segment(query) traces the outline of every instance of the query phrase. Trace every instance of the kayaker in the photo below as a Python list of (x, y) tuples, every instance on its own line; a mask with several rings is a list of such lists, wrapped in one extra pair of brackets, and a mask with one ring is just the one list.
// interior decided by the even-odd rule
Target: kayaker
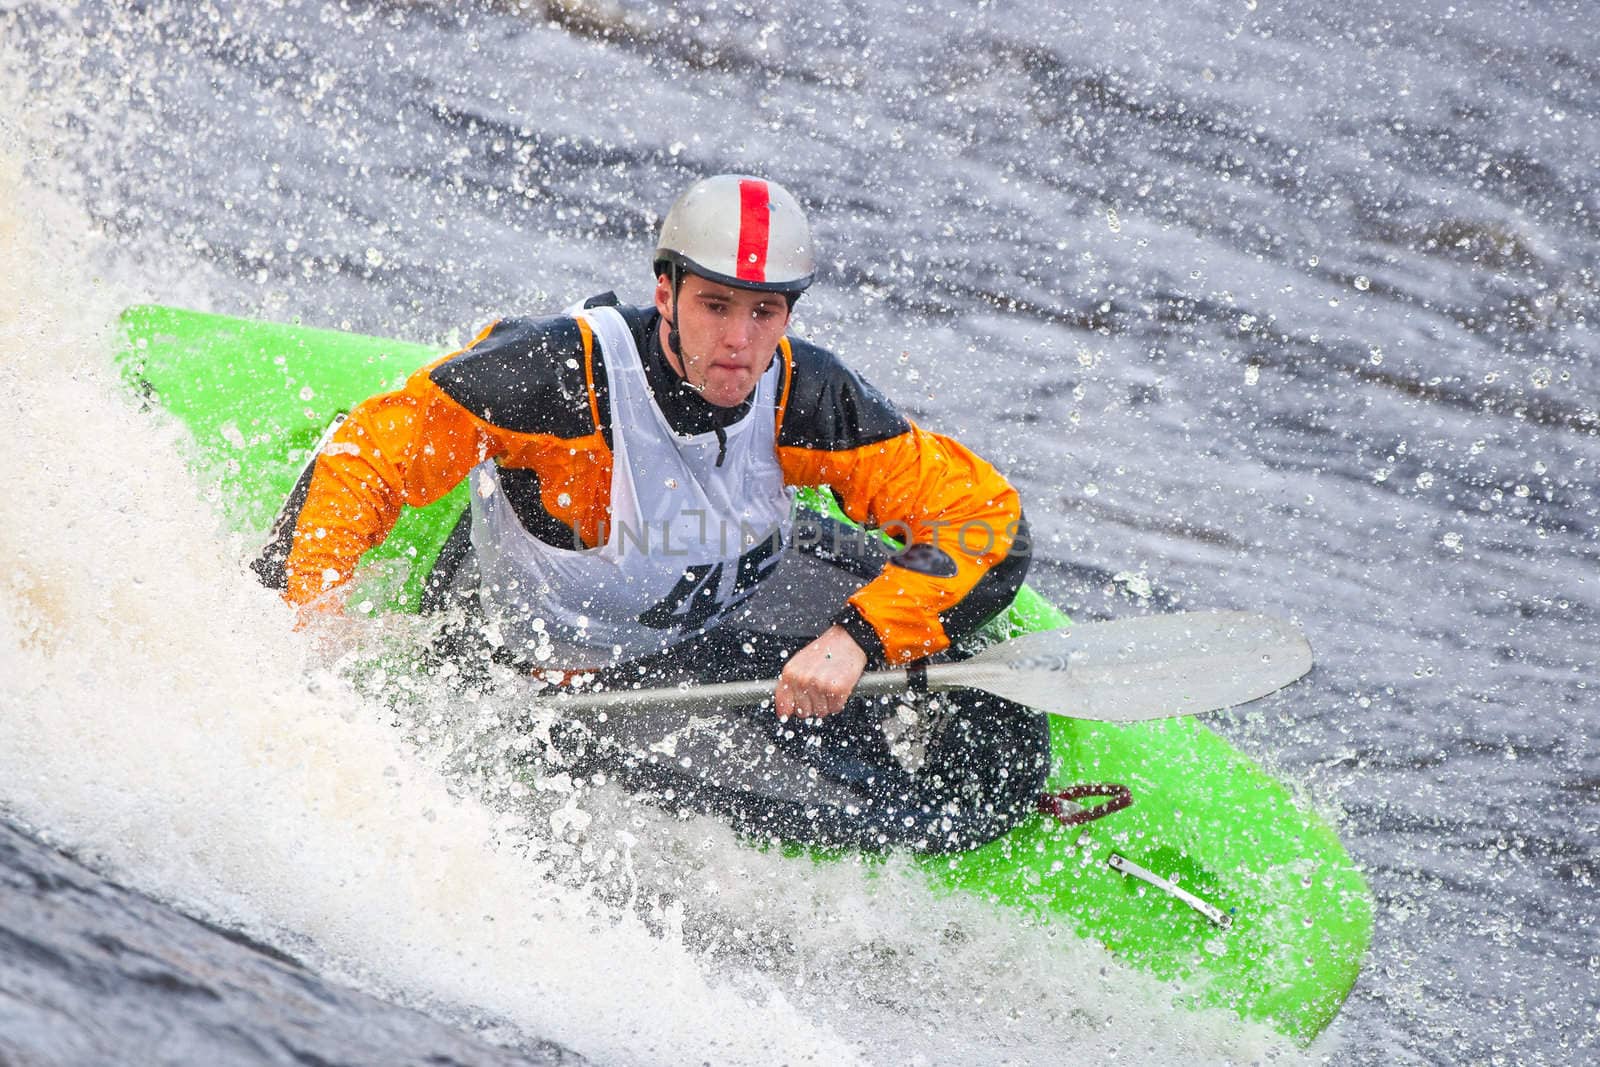
[[(1009, 603), (1027, 570), (1026, 531), (1017, 492), (986, 462), (957, 442), (917, 426), (830, 351), (786, 334), (793, 306), (816, 273), (810, 228), (798, 201), (776, 181), (722, 174), (694, 183), (667, 212), (652, 260), (656, 281), (652, 306), (623, 308), (610, 293), (562, 316), (497, 320), (464, 349), (418, 370), (398, 389), (360, 403), (327, 439), (300, 480), (255, 569), (295, 605), (335, 607), (362, 554), (389, 534), (403, 505), (426, 506), (469, 477), (471, 509), (447, 546), (429, 587), (434, 606), (463, 601), (498, 657), (532, 670), (579, 672), (610, 686), (779, 675), (757, 746), (815, 750), (806, 758), (866, 797), (873, 811), (850, 825), (859, 798), (838, 803), (840, 826), (797, 835), (812, 840), (959, 848), (1002, 832), (1030, 806), (1042, 783), (1049, 742), (1041, 716), (987, 697), (937, 714), (849, 699), (868, 666), (912, 664), (943, 652)], [(748, 790), (702, 760), (687, 785), (648, 754), (661, 732), (633, 722), (578, 750), (613, 752), (609, 766), (640, 783), (794, 837), (793, 812), (747, 809)], [(896, 536), (907, 546), (891, 555), (841, 524), (795, 520), (791, 494), (799, 486), (827, 486), (848, 517)], [(755, 759), (745, 777), (772, 779)]]

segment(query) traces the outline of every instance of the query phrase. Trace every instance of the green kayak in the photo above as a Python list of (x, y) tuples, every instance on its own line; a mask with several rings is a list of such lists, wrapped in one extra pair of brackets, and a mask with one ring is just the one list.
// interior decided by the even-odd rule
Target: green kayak
[[(975, 851), (917, 858), (934, 892), (961, 891), (1100, 943), (1129, 965), (1175, 983), (1181, 1003), (1229, 1009), (1306, 1044), (1329, 1024), (1354, 983), (1373, 928), (1373, 905), (1367, 885), (1331, 827), (1220, 736), (1191, 718), (1111, 725), (1052, 717), (1052, 790), (1085, 789), (1060, 805), (1063, 815), (1098, 807), (1103, 815), (1076, 827), (1043, 812)], [(431, 347), (296, 325), (272, 324), (158, 306), (127, 309), (119, 367), (130, 388), (189, 428), (196, 467), (218, 486), (218, 502), (230, 527), (263, 536), (332, 420), (369, 395), (399, 386), (409, 374), (441, 353)], [(387, 611), (417, 611), (424, 581), (466, 503), (465, 485), (426, 509), (408, 510), (387, 542), (369, 552), (364, 572), (387, 576), (352, 591), (351, 602)], [(991, 639), (1071, 624), (1069, 618), (1025, 587), (1007, 614), (989, 624)], [(826, 496), (814, 493), (803, 498), (811, 507), (826, 508)]]

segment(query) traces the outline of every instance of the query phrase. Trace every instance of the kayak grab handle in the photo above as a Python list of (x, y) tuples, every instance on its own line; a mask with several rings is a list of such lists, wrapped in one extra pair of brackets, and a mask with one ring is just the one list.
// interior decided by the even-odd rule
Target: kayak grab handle
[[(1072, 786), (1056, 792), (1040, 794), (1036, 809), (1041, 813), (1054, 816), (1063, 827), (1080, 826), (1131, 806), (1133, 799), (1129, 786), (1115, 783), (1086, 783)], [(1106, 797), (1102, 803), (1086, 807), (1076, 802), (1088, 797)]]
[(1233, 921), (1232, 915), (1187, 891), (1172, 881), (1157, 874), (1117, 853), (1113, 852), (1108, 859), (1108, 865), (1121, 873), (1150, 885), (1189, 906), (1220, 928), (1225, 930), (1231, 928)]

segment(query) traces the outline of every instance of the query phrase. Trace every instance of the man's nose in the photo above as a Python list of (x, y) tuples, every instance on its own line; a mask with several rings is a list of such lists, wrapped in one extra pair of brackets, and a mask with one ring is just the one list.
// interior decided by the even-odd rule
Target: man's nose
[(746, 346), (750, 342), (754, 325), (753, 316), (741, 314), (734, 314), (727, 317), (724, 328), (724, 342), (729, 348), (740, 349)]

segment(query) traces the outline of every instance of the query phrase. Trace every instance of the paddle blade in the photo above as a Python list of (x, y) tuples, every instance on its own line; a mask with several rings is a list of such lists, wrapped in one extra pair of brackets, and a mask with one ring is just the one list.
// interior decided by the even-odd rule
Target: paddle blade
[(1073, 625), (1068, 628), (1028, 634), (995, 645), (967, 661), (929, 669), (929, 683), (939, 687), (972, 686), (1054, 715), (1111, 722), (1132, 722), (1219, 710), (1264, 697), (1303, 676), (1312, 666), (1311, 648), (1296, 625), (1270, 616), (1241, 612), (1185, 613)]

